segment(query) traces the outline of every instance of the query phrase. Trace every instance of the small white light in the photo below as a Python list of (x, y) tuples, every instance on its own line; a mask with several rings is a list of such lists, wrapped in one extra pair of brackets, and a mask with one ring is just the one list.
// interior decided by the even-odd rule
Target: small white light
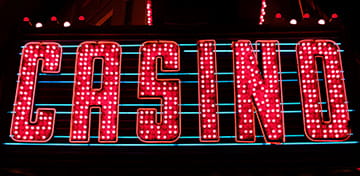
[(65, 27), (70, 27), (71, 25), (72, 24), (68, 21), (65, 21), (63, 25)]
[(318, 22), (319, 25), (325, 25), (325, 23), (326, 23), (324, 19), (319, 19)]
[(37, 22), (35, 25), (36, 28), (42, 28), (43, 26), (44, 25), (40, 22)]
[(297, 24), (297, 20), (295, 19), (291, 19), (290, 22), (290, 24), (295, 25)]

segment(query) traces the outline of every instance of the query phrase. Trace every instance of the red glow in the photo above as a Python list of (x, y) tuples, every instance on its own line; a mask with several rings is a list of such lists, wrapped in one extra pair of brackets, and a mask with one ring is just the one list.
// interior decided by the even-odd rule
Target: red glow
[(25, 22), (30, 22), (30, 18), (28, 17), (24, 17), (23, 20)]
[(276, 13), (275, 16), (275, 18), (279, 19), (282, 18), (282, 14), (280, 13)]
[(310, 18), (310, 14), (309, 13), (305, 13), (303, 16), (303, 18), (307, 19)]
[[(100, 108), (98, 141), (102, 143), (115, 143), (118, 139), (118, 113), (120, 94), (120, 74), (121, 52), (121, 48), (119, 44), (115, 42), (98, 41), (94, 42), (88, 41), (80, 44), (77, 51), (74, 82), (73, 99), (70, 136), (70, 142), (79, 143), (88, 143), (90, 139), (90, 130), (91, 110), (95, 108)], [(96, 59), (102, 59), (102, 81), (100, 88), (93, 88), (94, 63)]]
[(198, 58), (197, 56), (198, 64), (198, 79), (199, 83), (198, 88), (199, 120), (200, 128), (199, 126), (200, 134), (200, 141), (205, 142), (216, 142), (220, 141), (219, 130), (218, 104), (217, 78), (216, 71), (217, 66), (216, 57), (216, 42), (213, 40), (199, 40), (198, 43)]
[(16, 96), (14, 104), (14, 113), (12, 118), (12, 122), (10, 134), (13, 140), (19, 142), (46, 142), (51, 139), (54, 131), (55, 114), (56, 110), (53, 108), (38, 108), (36, 111), (36, 115), (35, 120), (32, 120), (35, 91), (37, 80), (38, 70), (37, 70), (40, 59), (42, 62), (41, 73), (60, 73), (62, 49), (59, 44), (51, 42), (31, 42), (26, 44), (24, 48), (23, 48), (17, 86)]
[(85, 19), (85, 17), (83, 16), (79, 16), (78, 19), (80, 21), (84, 21)]
[(333, 13), (331, 16), (331, 18), (336, 19), (340, 16), (336, 13)]
[(52, 16), (50, 20), (53, 21), (57, 21), (57, 17), (56, 16)]
[(266, 142), (273, 143), (280, 143), (285, 141), (284, 135), (283, 104), (281, 106), (282, 98), (281, 77), (278, 73), (280, 72), (280, 58), (278, 52), (278, 41), (257, 41), (257, 46), (262, 46), (259, 48), (262, 52), (263, 66), (263, 76), (261, 75), (258, 67), (257, 54), (252, 52), (253, 49), (249, 40), (240, 40), (233, 43), (234, 79), (234, 85), (235, 93), (234, 100), (235, 104), (236, 140), (238, 142), (255, 142), (255, 122), (254, 111), (255, 109)]
[(180, 62), (179, 47), (177, 43), (170, 41), (146, 41), (140, 48), (141, 55), (139, 59), (138, 96), (139, 99), (155, 99), (160, 100), (162, 106), (160, 108), (160, 118), (157, 118), (157, 108), (139, 108), (137, 111), (137, 135), (141, 141), (148, 143), (168, 143), (176, 141), (180, 136), (181, 129), (180, 102), (180, 80), (176, 79), (157, 79), (157, 68), (160, 62), (160, 68), (162, 72), (178, 72), (180, 69)]
[[(338, 45), (334, 42), (330, 40), (301, 40), (296, 47), (300, 84), (304, 126), (307, 137), (313, 141), (343, 141), (350, 137), (349, 117), (345, 86), (340, 54)], [(324, 120), (324, 116), (322, 110), (322, 103), (320, 92), (320, 87), (318, 79), (318, 70), (316, 62), (316, 58), (321, 58), (323, 66), (322, 70), (324, 75), (325, 86), (327, 94), (326, 93), (327, 100), (326, 100), (329, 117), (330, 120)]]

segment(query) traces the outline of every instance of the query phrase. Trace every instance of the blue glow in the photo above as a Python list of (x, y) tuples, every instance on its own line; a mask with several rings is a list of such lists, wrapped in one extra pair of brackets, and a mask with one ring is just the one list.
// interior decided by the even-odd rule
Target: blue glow
[[(119, 106), (162, 106), (162, 104), (145, 104), (140, 103), (136, 104), (119, 104)], [(72, 104), (35, 104), (35, 106), (72, 106)], [(288, 105), (299, 105), (302, 103), (300, 102), (284, 102), (279, 104)], [(218, 103), (219, 106), (234, 106), (234, 103)], [(196, 104), (189, 103), (187, 104), (180, 104), (180, 106), (197, 106), (200, 104), (194, 103)], [(320, 104), (326, 104), (326, 102), (320, 102)]]
[[(216, 50), (216, 52), (225, 53), (225, 52), (232, 53), (234, 51), (230, 50)], [(184, 51), (185, 51), (185, 50), (184, 49)]]
[(181, 81), (181, 83), (198, 83), (198, 81)]
[(288, 113), (301, 113), (303, 111), (299, 110), (286, 110), (281, 112)]
[(198, 51), (196, 50), (184, 50), (184, 52), (191, 53), (196, 53)]
[(126, 55), (138, 55), (141, 53), (139, 52), (121, 52), (121, 54)]
[[(123, 52), (120, 54), (127, 55), (138, 55), (141, 53), (137, 52)], [(78, 53), (74, 52), (62, 52), (63, 55), (75, 55)], [(22, 55), (22, 53), (19, 53), (19, 55)]]
[(129, 106), (127, 107), (132, 106), (136, 106), (134, 107), (139, 106), (164, 106), (161, 104), (119, 104), (119, 106)]
[[(296, 52), (296, 50), (286, 50), (282, 49), (282, 50), (279, 51), (281, 52)], [(278, 50), (277, 51), (278, 53)]]
[[(120, 44), (121, 47), (139, 47), (142, 45), (140, 44)], [(277, 45), (290, 46), (294, 46), (298, 44), (296, 43), (278, 43)], [(63, 49), (64, 48), (76, 48), (80, 46), (78, 45), (61, 45)], [(230, 46), (233, 44), (231, 43), (216, 43), (216, 46)], [(182, 44), (177, 44), (180, 46), (196, 46), (198, 45), (194, 43), (189, 44), (185, 44), (186, 43)], [(257, 43), (252, 43), (252, 45), (260, 45)], [(337, 45), (341, 45), (341, 43), (336, 43)], [(24, 48), (24, 46), (19, 47), (22, 48)]]
[(166, 75), (164, 76), (169, 75), (195, 75), (195, 76), (199, 74), (197, 73), (156, 73), (159, 75)]
[[(164, 106), (161, 104), (144, 104), (138, 103), (140, 104), (119, 104), (119, 106)], [(35, 106), (64, 106), (64, 107), (68, 106), (72, 106), (72, 104), (35, 104)], [(299, 102), (284, 102), (286, 103), (281, 103), (279, 104), (288, 105), (301, 105), (301, 103)], [(219, 106), (234, 106), (234, 103), (218, 103)], [(193, 104), (190, 103), (186, 104), (180, 104), (180, 106), (197, 106), (200, 104)], [(349, 109), (349, 113), (350, 112), (354, 111), (354, 109)], [(326, 102), (322, 102), (318, 104), (326, 104)]]
[[(51, 83), (64, 84), (69, 83), (73, 84), (75, 82), (73, 81), (38, 81), (38, 83)], [(297, 79), (283, 79), (282, 82), (296, 82), (299, 80)], [(219, 80), (216, 82), (221, 83), (233, 83), (233, 80)], [(120, 83), (122, 83), (137, 84), (139, 82), (137, 81), (120, 81)], [(198, 83), (198, 81), (181, 81), (181, 83)], [(94, 81), (94, 83), (103, 83), (100, 81)], [(323, 81), (323, 79), (318, 79), (318, 81)], [(18, 82), (17, 80), (16, 82)]]
[[(199, 74), (197, 73), (182, 73), (170, 72), (166, 73), (164, 72), (162, 73), (158, 73), (158, 75), (169, 76), (176, 76), (180, 75), (189, 76), (196, 76)], [(73, 76), (76, 74), (72, 73), (39, 73), (40, 76)], [(216, 72), (215, 75), (232, 75), (235, 73), (231, 72)], [(120, 73), (121, 76), (137, 76), (140, 74), (136, 73)], [(280, 72), (277, 74), (296, 74), (299, 72), (293, 71), (288, 71), (284, 72)], [(95, 76), (99, 76), (104, 75), (101, 73), (94, 73)], [(322, 73), (322, 71), (318, 71), (318, 73)], [(20, 75), (19, 73), (16, 75)]]
[[(289, 135), (285, 135), (286, 138), (294, 138), (305, 137), (305, 135), (303, 134), (291, 134)], [(118, 139), (138, 139), (138, 137), (136, 136), (118, 136)], [(199, 136), (181, 136), (180, 139), (199, 139)], [(60, 135), (56, 135), (58, 136), (53, 136), (53, 138), (68, 139), (70, 138), (70, 136)], [(220, 136), (221, 139), (235, 139), (235, 136)], [(256, 135), (256, 138), (262, 138), (265, 136), (261, 135)], [(90, 138), (95, 139), (99, 138), (97, 137), (99, 136), (90, 136)], [(349, 134), (352, 135), (353, 135), (353, 133)], [(12, 137), (10, 134), (9, 137)]]
[(287, 105), (300, 105), (302, 103), (300, 102), (284, 102), (286, 103), (282, 103), (280, 104)]
[(191, 114), (196, 115), (200, 113), (198, 112), (177, 112), (180, 114)]
[(233, 44), (231, 43), (216, 43), (216, 46), (231, 46)]
[(143, 147), (157, 146), (161, 147), (166, 146), (177, 146), (181, 147), (192, 146), (253, 146), (274, 145), (321, 145), (348, 144), (357, 144), (360, 142), (356, 141), (345, 141), (343, 142), (287, 142), (280, 144), (258, 143), (184, 143), (180, 144), (176, 143), (171, 144), (171, 143), (149, 144), (144, 143), (138, 144), (110, 144), (106, 143), (106, 144), (97, 143), (91, 144), (69, 143), (15, 143), (11, 142), (7, 143), (3, 143), (3, 145), (7, 145), (28, 146), (95, 146), (110, 146), (108, 147), (115, 146), (128, 146), (126, 147), (135, 146), (145, 146)]
[[(76, 74), (72, 73), (39, 73), (40, 76), (73, 76)], [(158, 73), (158, 75), (198, 75), (198, 73), (174, 73), (168, 72), (170, 73)], [(121, 76), (137, 76), (140, 74), (136, 73), (120, 73)], [(95, 76), (100, 76), (104, 74), (101, 73), (94, 73)], [(20, 73), (16, 74), (19, 75), (19, 74)]]
[(234, 106), (234, 103), (218, 103), (219, 106)]
[[(295, 53), (296, 51), (297, 50), (292, 50), (283, 49), (279, 50), (276, 50), (276, 52), (287, 53)], [(228, 52), (232, 53), (234, 51), (230, 50), (216, 50), (216, 52), (221, 53), (228, 53)], [(183, 50), (184, 52), (191, 53), (197, 53), (197, 50)], [(252, 52), (260, 52), (260, 50), (252, 50)], [(344, 52), (344, 50), (339, 50), (340, 52)]]
[(233, 83), (233, 80), (219, 80), (221, 81), (216, 81), (219, 83)]
[(219, 112), (215, 112), (218, 114), (234, 114), (234, 111), (221, 111)]
[(197, 44), (177, 44), (180, 46), (197, 46)]
[(282, 82), (297, 82), (299, 80), (297, 79), (283, 79)]
[[(125, 103), (123, 104), (119, 104), (119, 106), (164, 106), (161, 104), (153, 104), (135, 103)], [(35, 104), (35, 106), (72, 106), (72, 104), (45, 104), (37, 103), (39, 104)], [(299, 105), (302, 103), (298, 102), (287, 102), (285, 103), (281, 103), (279, 104), (288, 105)], [(199, 104), (195, 103), (183, 103), (185, 104), (180, 104), (180, 106), (199, 106)], [(219, 106), (234, 106), (234, 103), (218, 103)], [(326, 104), (326, 102), (321, 102), (321, 104)]]
[(285, 72), (279, 72), (279, 74), (297, 74), (299, 72), (295, 71), (289, 71)]
[(62, 48), (76, 48), (80, 45), (62, 45)]
[[(163, 73), (158, 73), (158, 75), (170, 76), (175, 75), (175, 76), (182, 75), (186, 75), (184, 76), (190, 75), (190, 76), (194, 75), (195, 76), (199, 74), (197, 73), (181, 73), (171, 72), (165, 73), (167, 72), (161, 72)], [(73, 76), (76, 74), (72, 73), (39, 73), (40, 76)], [(232, 75), (235, 73), (231, 72), (216, 72), (215, 75)], [(120, 73), (121, 76), (137, 76), (140, 74), (136, 73)], [(299, 72), (293, 71), (287, 71), (283, 72), (278, 72), (278, 74), (296, 74)], [(99, 76), (104, 75), (101, 73), (94, 73), (94, 75)], [(322, 71), (318, 71), (317, 73), (322, 73)], [(18, 72), (17, 75), (20, 75)]]
[[(118, 139), (138, 139), (138, 137), (136, 136), (118, 136)], [(181, 136), (180, 139), (199, 139), (199, 136)], [(297, 134), (293, 135), (285, 135), (285, 137), (305, 137), (305, 135), (301, 134)], [(235, 136), (220, 136), (221, 139), (235, 139)], [(70, 139), (69, 138), (71, 137), (67, 136), (54, 136), (54, 138)], [(265, 136), (260, 135), (256, 135), (256, 138), (262, 138)], [(97, 136), (90, 136), (90, 138), (96, 139), (99, 137)]]
[(217, 75), (232, 75), (235, 73), (231, 72), (217, 72), (213, 74)]
[(63, 55), (76, 55), (76, 52), (62, 52)]
[[(302, 113), (302, 111), (300, 110), (287, 110), (283, 111), (280, 111), (286, 114), (289, 113)], [(234, 112), (232, 111), (219, 111), (221, 112), (217, 112), (217, 114), (234, 114)], [(56, 111), (56, 114), (71, 114), (71, 111)], [(177, 112), (180, 114), (190, 114), (195, 115), (200, 113), (198, 112)], [(137, 114), (137, 112), (129, 112), (121, 111), (123, 112), (119, 112), (119, 114)], [(9, 111), (6, 113), (13, 114), (16, 112), (14, 111)], [(348, 112), (353, 112), (356, 110), (354, 109), (349, 109)], [(91, 112), (91, 114), (100, 114), (100, 112)], [(322, 112), (327, 112), (327, 110), (322, 110)], [(141, 106), (150, 106), (145, 104)], [(161, 112), (157, 112), (157, 114), (161, 114)], [(156, 104), (149, 104), (152, 105), (158, 105)], [(32, 113), (36, 114), (36, 111)]]
[(193, 104), (187, 103), (189, 104), (179, 104), (182, 106), (198, 106), (200, 104)]

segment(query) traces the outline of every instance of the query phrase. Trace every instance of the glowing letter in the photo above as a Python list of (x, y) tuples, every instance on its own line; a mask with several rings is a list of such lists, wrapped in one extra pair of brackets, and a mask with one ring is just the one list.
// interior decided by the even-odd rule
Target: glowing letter
[(19, 142), (46, 142), (51, 139), (54, 130), (55, 114), (56, 110), (53, 108), (38, 108), (36, 111), (36, 115), (35, 119), (32, 119), (35, 91), (37, 81), (37, 77), (39, 61), (42, 61), (41, 73), (60, 73), (62, 50), (60, 44), (49, 42), (31, 42), (26, 44), (24, 48), (23, 48), (19, 72), (13, 116), (10, 134), (13, 140)]
[[(115, 143), (118, 139), (118, 112), (120, 95), (119, 94), (120, 86), (121, 48), (119, 44), (115, 42), (107, 42), (100, 41), (96, 42), (82, 42), (77, 51), (74, 86), (73, 95), (73, 101), (71, 121), (70, 142), (81, 143), (87, 143), (90, 139), (90, 126), (91, 110), (94, 108), (99, 108), (100, 110), (98, 141), (102, 143)], [(99, 58), (102, 62), (102, 82), (100, 88), (93, 88), (94, 61)]]
[(198, 42), (198, 79), (199, 83), (198, 90), (199, 111), (200, 137), (200, 142), (217, 142), (220, 140), (219, 133), (219, 129), (218, 106), (217, 81), (216, 68), (217, 67), (216, 60), (216, 44), (214, 40), (203, 40)]
[[(315, 141), (342, 141), (350, 138), (349, 117), (345, 86), (340, 54), (338, 45), (334, 42), (329, 40), (303, 40), (298, 43), (296, 49), (300, 83), (303, 114), (305, 133), (310, 140)], [(326, 91), (327, 103), (329, 118), (325, 121), (322, 109), (322, 102), (321, 98), (317, 64), (316, 58), (321, 59)]]
[(161, 103), (160, 118), (157, 118), (157, 109), (153, 108), (139, 108), (137, 114), (137, 135), (141, 141), (149, 143), (155, 143), (174, 142), (179, 138), (181, 130), (180, 129), (180, 125), (181, 121), (179, 111), (180, 113), (180, 80), (176, 79), (157, 79), (158, 62), (159, 58), (161, 63), (160, 69), (164, 72), (174, 72), (179, 71), (180, 58), (179, 53), (179, 47), (176, 42), (166, 41), (149, 41), (144, 43), (140, 49), (141, 54), (139, 59), (138, 96), (139, 99), (159, 99)]
[(285, 141), (284, 133), (283, 107), (281, 104), (282, 100), (281, 77), (278, 73), (280, 72), (280, 58), (278, 52), (278, 41), (257, 41), (256, 46), (260, 46), (262, 57), (263, 70), (261, 75), (258, 66), (257, 55), (252, 50), (251, 42), (246, 40), (242, 40), (233, 43), (234, 78), (235, 102), (235, 118), (236, 142), (255, 142), (255, 125), (254, 110), (255, 110), (266, 142), (273, 143), (280, 143)]

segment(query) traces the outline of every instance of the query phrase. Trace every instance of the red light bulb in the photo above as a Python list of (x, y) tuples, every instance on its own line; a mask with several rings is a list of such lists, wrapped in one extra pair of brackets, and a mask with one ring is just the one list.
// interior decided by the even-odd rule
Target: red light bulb
[(55, 16), (53, 16), (49, 19), (52, 21), (57, 21), (57, 17)]
[(79, 16), (78, 19), (80, 21), (84, 21), (85, 19), (85, 17), (83, 16)]
[(24, 17), (23, 20), (25, 22), (29, 22), (30, 20), (30, 18), (28, 17)]
[(305, 13), (303, 16), (303, 18), (307, 19), (310, 18), (310, 14), (309, 13)]
[(335, 19), (339, 17), (337, 13), (333, 13), (331, 16), (331, 18)]
[(282, 14), (280, 13), (276, 13), (275, 16), (275, 18), (279, 19), (282, 18)]

